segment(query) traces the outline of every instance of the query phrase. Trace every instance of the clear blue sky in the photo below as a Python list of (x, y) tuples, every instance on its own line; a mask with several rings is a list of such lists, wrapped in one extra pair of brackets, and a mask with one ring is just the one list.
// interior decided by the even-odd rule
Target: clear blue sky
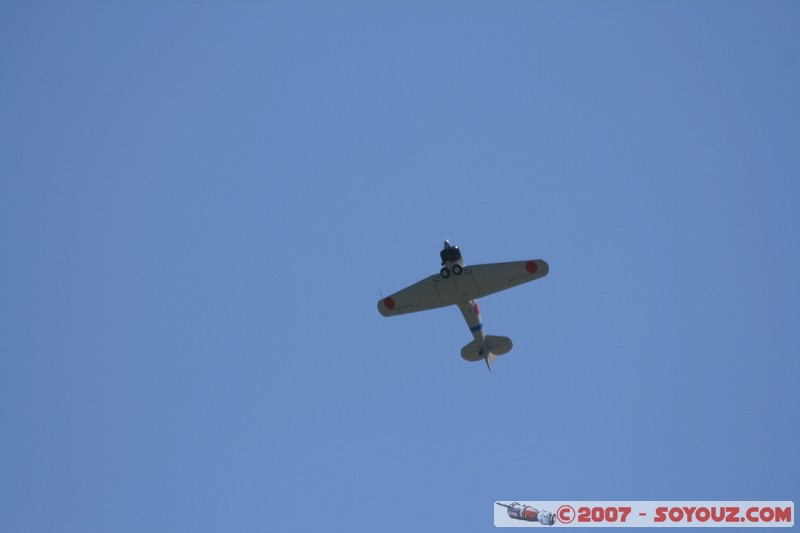
[[(489, 531), (495, 500), (617, 499), (800, 500), (800, 302), (800, 5), (796, 2), (192, 2), (4, 2), (0, 8), (0, 532), (287, 531)], [(468, 264), (543, 257), (551, 266), (549, 277), (480, 301), (488, 334), (511, 336), (515, 346), (492, 370), (462, 361), (458, 352), (472, 337), (455, 307), (388, 319), (377, 314), (376, 300), (438, 270), (438, 250), (446, 237), (460, 246)]]

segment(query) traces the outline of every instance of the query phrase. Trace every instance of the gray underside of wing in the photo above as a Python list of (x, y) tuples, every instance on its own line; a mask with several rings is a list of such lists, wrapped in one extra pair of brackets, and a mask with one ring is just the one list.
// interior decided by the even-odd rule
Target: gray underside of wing
[(539, 279), (547, 275), (549, 271), (549, 265), (543, 260), (526, 260), (510, 262), (474, 265), (464, 270), (465, 275), (468, 270), (473, 278), (477, 291), (475, 297), (483, 297), (518, 285)]
[(392, 316), (443, 307), (489, 295), (545, 276), (550, 269), (544, 260), (528, 260), (511, 262), (476, 265), (464, 268), (462, 275), (452, 275), (448, 278), (443, 278), (437, 274), (424, 279), (379, 301), (377, 307), (382, 316)]
[(416, 283), (383, 299), (378, 302), (378, 312), (384, 316), (390, 316), (401, 315), (456, 304), (464, 299), (463, 290), (459, 290), (459, 286), (466, 280), (453, 280), (454, 275), (447, 279), (443, 278), (438, 274), (436, 274)]

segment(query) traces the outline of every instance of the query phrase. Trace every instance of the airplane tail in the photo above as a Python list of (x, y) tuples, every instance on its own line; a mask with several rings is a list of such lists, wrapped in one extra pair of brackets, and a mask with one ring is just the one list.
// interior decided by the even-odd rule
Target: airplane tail
[(494, 361), (496, 356), (493, 352), (489, 351), (488, 351), (485, 356), (485, 360), (488, 368), (491, 372), (491, 365)]
[(486, 335), (482, 346), (475, 340), (464, 346), (461, 351), (461, 355), (463, 359), (473, 362), (484, 360), (491, 371), (491, 365), (495, 359), (495, 356), (503, 355), (509, 352), (513, 346), (511, 340), (507, 337)]

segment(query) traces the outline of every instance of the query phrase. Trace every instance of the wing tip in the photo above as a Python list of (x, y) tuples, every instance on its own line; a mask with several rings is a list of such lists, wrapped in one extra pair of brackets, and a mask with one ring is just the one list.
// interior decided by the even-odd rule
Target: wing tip
[(396, 302), (390, 295), (389, 297), (383, 298), (377, 302), (377, 308), (379, 312), (382, 316), (387, 317), (396, 314), (392, 311), (396, 309)]
[(547, 275), (549, 271), (549, 265), (545, 260), (541, 259), (537, 259), (535, 260), (528, 260), (525, 264), (525, 269), (529, 275), (532, 275), (538, 277), (543, 277)]
[(546, 276), (549, 272), (549, 265), (545, 260), (541, 259), (537, 260), (539, 264), (539, 268), (542, 277)]

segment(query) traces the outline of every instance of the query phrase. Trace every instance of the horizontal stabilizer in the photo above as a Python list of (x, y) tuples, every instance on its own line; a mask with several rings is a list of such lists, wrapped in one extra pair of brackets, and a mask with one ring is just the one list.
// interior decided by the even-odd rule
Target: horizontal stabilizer
[(473, 340), (473, 341), (466, 345), (462, 348), (461, 353), (462, 358), (468, 361), (474, 362), (479, 361), (483, 359), (483, 357), (480, 353), (481, 348), (477, 341)]
[(487, 351), (496, 356), (503, 355), (509, 352), (513, 346), (512, 341), (508, 337), (487, 335), (482, 346), (474, 340), (462, 348), (461, 353), (462, 358), (468, 361), (474, 362), (483, 360)]
[(503, 355), (509, 352), (513, 346), (511, 339), (507, 337), (487, 335), (485, 339), (485, 345), (487, 349), (497, 356)]

